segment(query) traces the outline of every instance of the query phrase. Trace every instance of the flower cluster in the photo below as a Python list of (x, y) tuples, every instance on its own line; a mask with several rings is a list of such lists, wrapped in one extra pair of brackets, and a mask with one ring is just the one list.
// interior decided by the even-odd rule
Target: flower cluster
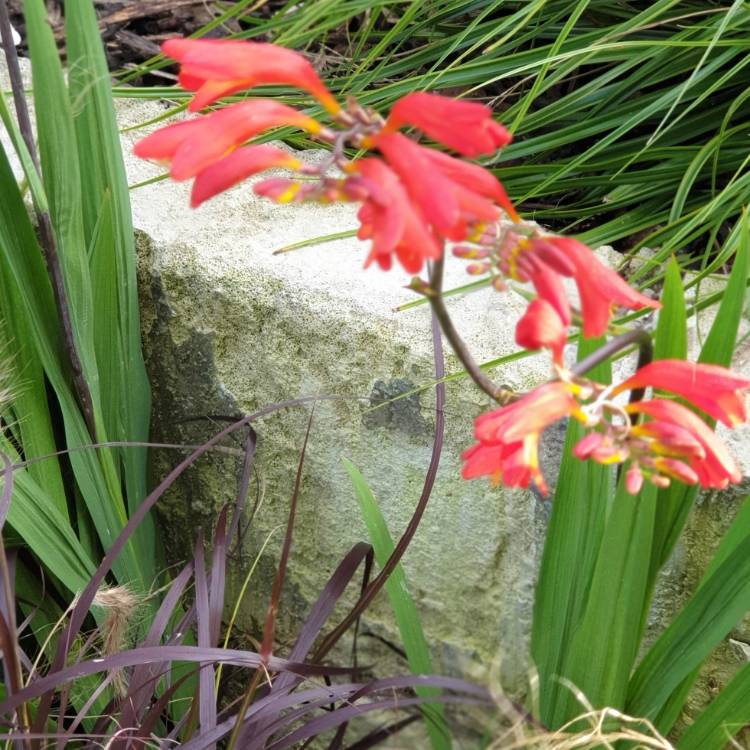
[(528, 487), (532, 482), (544, 494), (548, 490), (539, 466), (538, 447), (542, 430), (563, 417), (575, 418), (591, 430), (573, 449), (579, 459), (591, 459), (602, 464), (630, 463), (626, 476), (626, 487), (632, 494), (639, 491), (645, 479), (660, 487), (668, 486), (673, 478), (685, 483), (720, 489), (742, 478), (737, 465), (709, 425), (688, 407), (672, 399), (659, 396), (647, 400), (622, 403), (616, 399), (619, 394), (649, 387), (676, 395), (730, 427), (747, 420), (743, 393), (750, 385), (750, 380), (738, 376), (723, 367), (672, 360), (659, 360), (642, 367), (633, 376), (614, 386), (605, 386), (561, 370), (559, 379), (540, 386), (512, 404), (479, 417), (475, 424), (476, 444), (464, 453), (464, 478), (490, 476), (494, 482), (514, 487)]
[[(491, 275), (495, 289), (504, 290), (509, 281), (531, 284), (537, 294), (516, 326), (516, 342), (526, 349), (550, 349), (557, 377), (511, 404), (476, 419), (477, 444), (463, 454), (465, 478), (487, 475), (512, 487), (526, 487), (533, 482), (543, 493), (547, 490), (537, 457), (540, 432), (559, 418), (574, 417), (590, 430), (574, 449), (577, 457), (607, 464), (627, 462), (626, 487), (637, 493), (645, 479), (661, 487), (673, 480), (719, 488), (740, 479), (737, 467), (708, 424), (681, 402), (660, 396), (644, 401), (638, 400), (644, 387), (667, 391), (729, 425), (746, 419), (742, 393), (750, 383), (722, 368), (675, 361), (653, 362), (619, 385), (606, 387), (565, 370), (562, 356), (574, 314), (563, 280), (572, 279), (577, 289), (582, 333), (589, 338), (606, 334), (615, 306), (633, 310), (659, 307), (659, 303), (633, 289), (578, 240), (549, 233), (520, 217), (499, 180), (488, 170), (465, 159), (490, 154), (511, 143), (511, 136), (484, 104), (420, 92), (399, 98), (386, 118), (351, 99), (340, 105), (304, 56), (272, 44), (242, 41), (173, 39), (163, 44), (163, 52), (180, 63), (179, 84), (194, 95), (187, 109), (199, 112), (227, 95), (266, 84), (296, 86), (316, 99), (328, 117), (327, 125), (294, 108), (266, 98), (250, 98), (161, 129), (141, 140), (135, 148), (136, 155), (168, 164), (173, 180), (193, 180), (191, 203), (194, 207), (248, 178), (270, 169), (287, 169), (292, 176), (266, 178), (253, 185), (256, 193), (278, 202), (358, 202), (359, 238), (372, 241), (366, 263), (390, 270), (394, 257), (407, 272), (418, 273), (426, 262), (442, 259), (445, 246), (452, 243), (454, 256), (474, 261), (466, 271)], [(305, 164), (286, 151), (271, 145), (248, 145), (249, 140), (280, 126), (294, 127), (331, 146), (331, 156), (320, 165)], [(410, 127), (457, 155), (423, 145), (400, 131)], [(435, 301), (441, 292), (421, 282), (413, 286)], [(621, 393), (635, 392), (639, 396), (623, 404)]]
[(499, 224), (484, 231), (471, 246), (466, 244), (454, 248), (453, 253), (458, 257), (476, 260), (468, 270), (473, 273), (493, 273), (495, 288), (503, 288), (507, 280), (532, 283), (538, 296), (519, 323), (516, 332), (517, 343), (527, 349), (550, 348), (557, 364), (562, 364), (562, 353), (571, 319), (571, 310), (562, 278), (572, 278), (575, 282), (580, 300), (583, 334), (588, 337), (602, 336), (607, 330), (614, 305), (634, 310), (646, 307), (657, 308), (659, 303), (634, 290), (615, 272), (601, 263), (589, 248), (576, 239), (544, 233), (539, 227), (527, 224), (522, 227)]

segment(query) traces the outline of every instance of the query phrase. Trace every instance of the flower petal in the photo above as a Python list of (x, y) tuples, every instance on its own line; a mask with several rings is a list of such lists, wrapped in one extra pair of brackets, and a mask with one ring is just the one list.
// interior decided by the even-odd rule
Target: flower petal
[(684, 398), (711, 416), (729, 426), (733, 426), (747, 421), (747, 410), (743, 391), (750, 388), (750, 380), (739, 376), (727, 369), (716, 365), (695, 363), (678, 360), (659, 360), (642, 367), (632, 376), (618, 386), (617, 392), (650, 386), (657, 389), (667, 390)]
[(196, 111), (229, 92), (266, 84), (278, 84), (295, 86), (309, 93), (319, 100), (330, 113), (336, 114), (340, 107), (308, 61), (300, 53), (272, 44), (239, 40), (192, 39), (176, 38), (163, 42), (162, 49), (164, 54), (182, 63), (185, 76), (197, 80), (231, 83), (233, 87), (222, 92), (219, 88), (202, 91), (202, 96), (190, 104), (191, 111)]
[(558, 364), (562, 364), (562, 357), (564, 348), (567, 341), (567, 326), (561, 319), (555, 308), (543, 299), (537, 298), (530, 303), (525, 313), (519, 321), (516, 327), (516, 343), (524, 348), (532, 350), (543, 348), (548, 348), (552, 351), (554, 360)]
[(238, 149), (226, 157), (200, 172), (194, 181), (191, 196), (191, 206), (196, 207), (210, 198), (228, 189), (256, 173), (275, 167), (285, 167), (291, 169), (298, 169), (302, 163), (287, 152), (269, 145), (257, 145)]
[(454, 182), (474, 192), (491, 199), (499, 206), (515, 221), (521, 221), (501, 182), (488, 170), (478, 165), (455, 158), (434, 149), (424, 149), (424, 156), (438, 168), (440, 172)]
[(431, 137), (464, 155), (472, 157), (493, 152), (511, 142), (513, 136), (502, 126), (493, 120), (490, 108), (480, 103), (468, 101), (422, 92), (416, 92), (405, 96), (398, 100), (392, 109), (386, 124), (386, 130), (395, 130), (406, 124), (417, 127)]
[(607, 330), (613, 306), (620, 306), (629, 309), (640, 309), (644, 307), (659, 308), (660, 303), (634, 290), (614, 271), (606, 267), (593, 253), (588, 247), (574, 238), (557, 236), (545, 236), (545, 241), (564, 252), (575, 268), (575, 280), (580, 294), (583, 322), (583, 332), (586, 337), (602, 336)]
[(460, 217), (459, 205), (451, 182), (423, 155), (426, 150), (400, 134), (382, 134), (377, 140), (378, 147), (402, 182), (411, 198), (419, 208), (427, 221), (439, 232), (445, 236), (451, 235), (459, 223)]
[(679, 403), (664, 399), (654, 399), (628, 404), (625, 408), (629, 414), (645, 414), (658, 421), (663, 421), (680, 426), (690, 432), (703, 447), (705, 454), (704, 458), (693, 457), (690, 461), (690, 466), (697, 473), (701, 485), (711, 488), (724, 489), (730, 482), (737, 483), (742, 479), (742, 474), (725, 446), (712, 429), (691, 410)]
[(295, 126), (310, 132), (316, 132), (321, 128), (317, 121), (290, 107), (271, 100), (258, 99), (231, 105), (200, 118), (201, 128), (180, 143), (172, 157), (171, 175), (174, 180), (189, 179), (226, 156), (249, 139), (271, 128), (283, 125)]

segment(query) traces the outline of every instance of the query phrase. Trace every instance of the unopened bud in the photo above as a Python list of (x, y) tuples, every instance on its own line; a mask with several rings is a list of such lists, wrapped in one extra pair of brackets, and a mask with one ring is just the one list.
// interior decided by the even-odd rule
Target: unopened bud
[(474, 246), (465, 246), (457, 246), (452, 249), (452, 252), (455, 257), (465, 259), (483, 259), (489, 257), (489, 252), (485, 249)]
[(649, 476), (649, 481), (655, 486), (662, 489), (669, 487), (671, 482), (669, 478), (665, 476), (657, 474), (653, 474)]
[(469, 264), (466, 268), (466, 272), (470, 275), (482, 275), (486, 273), (490, 270), (491, 264), (488, 262), (484, 262), (482, 263), (475, 263)]
[(643, 483), (643, 475), (638, 465), (634, 463), (629, 468), (626, 473), (625, 483), (626, 489), (629, 494), (635, 495), (641, 490)]

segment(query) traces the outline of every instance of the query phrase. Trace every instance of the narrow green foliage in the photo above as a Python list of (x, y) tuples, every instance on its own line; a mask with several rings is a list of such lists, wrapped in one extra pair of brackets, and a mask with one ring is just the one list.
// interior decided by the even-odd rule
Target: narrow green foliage
[[(98, 440), (107, 441), (101, 410), (99, 371), (95, 354), (93, 297), (82, 213), (82, 190), (72, 112), (56, 46), (41, 0), (26, 0), (24, 7), (32, 64), (32, 71), (42, 173), (49, 206), (76, 348), (93, 406)], [(103, 548), (107, 549), (126, 520), (118, 473), (110, 451), (104, 449), (97, 452), (76, 450), (70, 457), (78, 484)], [(90, 444), (92, 440), (79, 406), (68, 387), (63, 364), (57, 362), (45, 364), (45, 369), (60, 402), (68, 446), (75, 449)], [(143, 587), (150, 585), (143, 577), (139, 559), (132, 542), (115, 566), (119, 577)], [(20, 291), (26, 305), (37, 305), (33, 286)], [(58, 372), (50, 374), (49, 367), (54, 367)]]
[(684, 360), (687, 356), (687, 317), (684, 292), (681, 271), (676, 259), (672, 257), (668, 263), (663, 291), (660, 300), (662, 306), (658, 314), (658, 321), (654, 339), (654, 359), (677, 359)]
[[(110, 79), (93, 5), (89, 1), (68, 3), (66, 7), (66, 39), (70, 72), (69, 83), (81, 170), (84, 228), (88, 247), (92, 249), (99, 218), (107, 211), (111, 217), (111, 241), (101, 246), (96, 258), (92, 258), (91, 278), (94, 290), (111, 279), (113, 283), (113, 298), (108, 303), (101, 294), (94, 302), (95, 320), (110, 326), (110, 360), (106, 366), (101, 362), (103, 418), (111, 440), (145, 441), (148, 435), (150, 404), (150, 389), (141, 352), (140, 325), (136, 279), (134, 237), (125, 169), (112, 99)], [(146, 461), (145, 448), (121, 451), (129, 512), (133, 512), (145, 495)], [(145, 555), (144, 566), (151, 567), (153, 551), (153, 530), (148, 522), (139, 530), (140, 554)]]
[(672, 694), (697, 668), (750, 608), (750, 501), (746, 501), (722, 542), (705, 576), (698, 589), (675, 619), (646, 654), (632, 677), (628, 691), (627, 711), (632, 715), (655, 719)]
[[(421, 626), (418, 610), (409, 592), (403, 567), (399, 562), (384, 585), (400, 632), (410, 669), (413, 674), (433, 674), (433, 669), (428, 644)], [(357, 500), (370, 537), (378, 564), (382, 567), (393, 552), (394, 544), (381, 511), (366, 481), (358, 469), (348, 459), (342, 459), (354, 487)], [(427, 703), (422, 707), (432, 748), (436, 750), (449, 750), (451, 746), (450, 734), (444, 715), (443, 705), (439, 703)], [(426, 696), (434, 695), (440, 692), (430, 688), (417, 688), (416, 694)]]
[[(592, 462), (582, 462), (572, 456), (572, 448), (583, 435), (583, 427), (574, 420), (570, 420), (559, 474), (537, 587), (532, 630), (531, 653), (539, 675), (540, 719), (547, 726), (557, 726), (561, 721), (568, 691), (559, 678), (568, 676), (569, 665), (566, 660), (567, 645), (583, 619), (612, 497), (611, 470)], [(606, 363), (591, 373), (591, 377), (606, 383), (612, 376)], [(581, 359), (595, 349), (598, 342), (584, 341), (578, 346)]]
[(733, 260), (733, 267), (715, 319), (702, 348), (699, 358), (699, 362), (729, 366), (736, 344), (737, 335), (745, 302), (745, 294), (750, 268), (750, 227), (746, 211), (736, 226), (734, 235), (737, 239), (736, 251)]
[(722, 750), (728, 746), (730, 738), (750, 722), (750, 663), (741, 668), (732, 680), (695, 720), (680, 738), (679, 743), (680, 750)]
[[(687, 358), (687, 313), (685, 303), (683, 283), (679, 266), (674, 256), (668, 264), (663, 292), (661, 299), (662, 307), (659, 312), (654, 344), (654, 359), (676, 359), (683, 360)], [(666, 560), (684, 524), (690, 509), (697, 495), (697, 489), (674, 481), (670, 486), (658, 492), (651, 559), (650, 586), (654, 586), (658, 572)], [(643, 615), (647, 617), (648, 600)]]
[[(637, 496), (630, 495), (625, 488), (623, 474), (608, 518), (595, 564), (584, 615), (578, 628), (565, 647), (566, 653), (564, 675), (578, 689), (595, 708), (611, 707), (620, 709), (624, 707), (628, 681), (639, 647), (643, 625), (642, 613), (649, 597), (649, 561), (656, 507), (657, 489), (648, 483)], [(554, 727), (582, 713), (583, 708), (569, 690), (560, 702), (554, 715)]]

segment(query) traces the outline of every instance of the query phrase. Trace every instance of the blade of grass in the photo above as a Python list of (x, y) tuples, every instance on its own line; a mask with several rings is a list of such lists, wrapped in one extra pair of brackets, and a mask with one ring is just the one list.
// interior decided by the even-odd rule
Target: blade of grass
[[(409, 592), (403, 567), (399, 562), (384, 585), (400, 632), (403, 645), (412, 674), (431, 674), (433, 670), (429, 647), (423, 631), (415, 602)], [(382, 567), (393, 552), (394, 544), (376, 500), (362, 474), (351, 462), (344, 458), (343, 462), (353, 485), (362, 516), (365, 521), (378, 564)], [(424, 703), (423, 711), (430, 743), (434, 750), (441, 750), (452, 746), (450, 733), (442, 706), (438, 704)], [(417, 694), (427, 697), (436, 692), (417, 688)]]
[[(539, 717), (545, 726), (555, 726), (564, 714), (562, 708), (567, 698), (559, 678), (565, 675), (565, 648), (582, 621), (612, 499), (612, 482), (610, 469), (595, 464), (574, 459), (571, 449), (583, 435), (581, 425), (570, 419), (568, 427), (536, 591), (531, 642), (531, 651), (539, 676)], [(592, 378), (608, 383), (612, 374), (605, 363), (589, 374)], [(579, 361), (597, 348), (595, 341), (581, 341), (578, 352)]]

